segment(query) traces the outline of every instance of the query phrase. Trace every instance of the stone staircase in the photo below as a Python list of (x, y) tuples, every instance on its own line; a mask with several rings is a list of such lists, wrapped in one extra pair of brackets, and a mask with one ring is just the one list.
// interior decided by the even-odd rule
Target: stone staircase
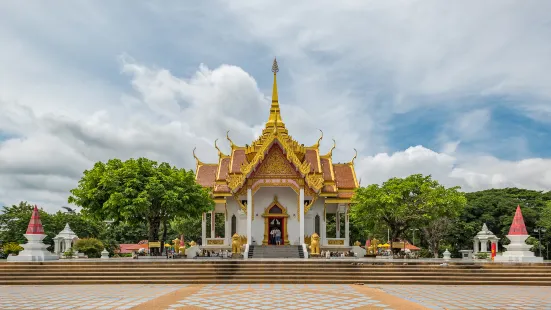
[(375, 284), (429, 284), (452, 285), (528, 285), (551, 286), (551, 264), (503, 264), (491, 263), (481, 264), (451, 263), (445, 268), (434, 262), (406, 263), (378, 262), (365, 262), (361, 265), (355, 265), (348, 261), (327, 261), (318, 259), (276, 260), (219, 260), (215, 261), (195, 260), (172, 260), (160, 261), (120, 260), (100, 261), (76, 260), (41, 263), (16, 263), (0, 262), (0, 285), (75, 284), (174, 284), (178, 283), (201, 284), (223, 283), (232, 284), (265, 283), (328, 284), (352, 284), (356, 283)]
[(283, 245), (279, 246), (266, 245), (258, 246), (251, 245), (249, 248), (248, 257), (251, 258), (304, 258), (302, 246)]

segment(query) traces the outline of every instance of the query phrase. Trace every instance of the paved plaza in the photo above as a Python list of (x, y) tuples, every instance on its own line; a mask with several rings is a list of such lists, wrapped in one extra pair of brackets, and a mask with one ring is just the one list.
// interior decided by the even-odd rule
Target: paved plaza
[(472, 286), (384, 285), (310, 285), (288, 284), (266, 284), (218, 285), (74, 285), (52, 286), (0, 286), (0, 309), (413, 309), (551, 309), (551, 287)]

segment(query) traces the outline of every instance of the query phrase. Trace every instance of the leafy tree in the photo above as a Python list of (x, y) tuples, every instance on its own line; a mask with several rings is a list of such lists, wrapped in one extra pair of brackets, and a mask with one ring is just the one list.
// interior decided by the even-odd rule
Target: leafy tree
[(201, 220), (202, 222), (201, 216), (192, 216), (187, 215), (178, 217), (171, 221), (170, 222), (170, 228), (174, 231), (179, 235), (180, 239), (186, 241), (187, 240), (191, 241), (192, 240), (198, 242), (201, 238)]
[(3, 247), (3, 252), (7, 255), (12, 254), (17, 255), (19, 252), (25, 250), (19, 244), (14, 242), (9, 242), (11, 243), (4, 244)]
[(153, 241), (159, 240), (159, 231), (162, 223), (164, 227), (164, 235), (166, 235), (166, 224), (170, 217), (187, 215), (194, 216), (214, 209), (214, 203), (208, 190), (196, 183), (194, 171), (174, 168), (167, 163), (160, 163), (144, 158), (122, 161), (118, 159), (110, 159), (107, 163), (97, 162), (91, 170), (86, 170), (77, 187), (71, 191), (68, 202), (82, 207), (84, 213), (103, 220), (108, 219), (118, 222), (127, 222), (132, 225), (147, 222), (148, 226), (148, 240)]
[[(545, 227), (548, 211), (551, 219), (551, 210), (547, 210), (547, 205), (551, 199), (551, 192), (544, 193), (539, 191), (515, 188), (507, 188), (503, 189), (491, 189), (482, 191), (466, 193), (467, 204), (457, 221), (452, 226), (448, 241), (454, 244), (454, 249), (472, 249), (472, 238), (481, 229), (483, 224), (486, 223), (488, 227), (498, 238), (503, 238), (499, 241), (505, 245), (508, 241), (505, 237), (508, 232), (514, 216), (517, 205), (520, 205), (528, 232), (535, 235), (533, 232), (537, 224)], [(548, 236), (542, 236), (542, 245), (547, 240)]]
[(390, 229), (391, 243), (404, 235), (409, 228), (425, 227), (435, 220), (442, 217), (454, 218), (458, 216), (466, 202), (464, 194), (458, 191), (459, 187), (446, 188), (428, 176), (417, 174), (402, 178), (391, 178), (380, 186), (375, 184), (357, 189), (353, 198), (353, 203), (351, 211), (351, 216), (356, 223), (372, 231), (376, 231), (385, 226)]

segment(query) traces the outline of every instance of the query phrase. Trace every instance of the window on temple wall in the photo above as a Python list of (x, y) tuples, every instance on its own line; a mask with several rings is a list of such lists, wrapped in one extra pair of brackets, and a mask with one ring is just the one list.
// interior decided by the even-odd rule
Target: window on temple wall
[(340, 230), (340, 237), (343, 238), (344, 238), (345, 232), (345, 220), (346, 214), (342, 212), (340, 214), (340, 221), (339, 226)]
[(336, 238), (336, 214), (334, 213), (327, 213), (326, 216), (326, 237), (329, 238)]
[(247, 206), (247, 200), (241, 200), (241, 204), (245, 206)]
[(316, 215), (314, 219), (314, 232), (318, 234), (320, 236), (321, 236), (320, 229), (320, 216), (318, 215)]
[(215, 237), (225, 238), (225, 214), (223, 213), (216, 213), (215, 222)]
[(272, 206), (274, 207), (270, 208), (269, 213), (272, 214), (282, 214), (283, 212), (283, 210), (277, 206)]
[(231, 220), (231, 236), (233, 236), (236, 232), (236, 227), (237, 223), (236, 216), (234, 215), (232, 215)]

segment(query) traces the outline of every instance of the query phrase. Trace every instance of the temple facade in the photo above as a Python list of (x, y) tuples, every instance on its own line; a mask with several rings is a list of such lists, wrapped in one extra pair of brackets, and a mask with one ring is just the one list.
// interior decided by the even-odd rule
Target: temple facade
[[(215, 143), (219, 158), (217, 163), (204, 163), (193, 153), (196, 160), (196, 179), (199, 184), (212, 190), (212, 194), (216, 204), (215, 210), (209, 214), (203, 214), (202, 231), (202, 246), (208, 248), (230, 247), (233, 234), (246, 236), (247, 244), (260, 245), (273, 244), (269, 231), (278, 228), (281, 232), (282, 244), (299, 245), (306, 244), (312, 234), (318, 233), (322, 247), (346, 247), (350, 246), (349, 233), (349, 209), (354, 190), (359, 187), (354, 168), (355, 155), (349, 163), (333, 163), (332, 153), (336, 146), (335, 141), (330, 149), (322, 154), (319, 148), (323, 133), (317, 141), (310, 146), (306, 146), (293, 139), (282, 120), (278, 98), (277, 79), (278, 65), (275, 59), (272, 67), (273, 77), (273, 91), (269, 116), (261, 135), (249, 144), (244, 146), (238, 146), (226, 135), (231, 147), (231, 154), (224, 154)], [(216, 231), (216, 223), (224, 220), (224, 232)]]

